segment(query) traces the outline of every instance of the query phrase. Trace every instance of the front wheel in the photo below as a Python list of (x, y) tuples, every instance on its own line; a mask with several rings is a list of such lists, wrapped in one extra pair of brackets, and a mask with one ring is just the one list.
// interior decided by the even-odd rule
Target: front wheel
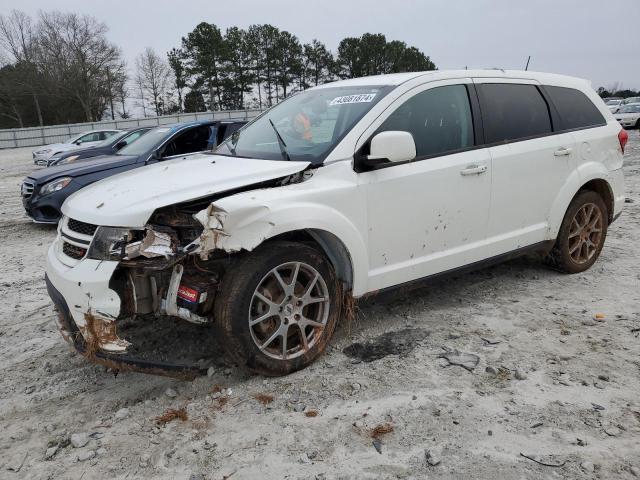
[(568, 273), (580, 273), (590, 268), (595, 262), (599, 256), (604, 244), (607, 232), (608, 222), (608, 213), (606, 205), (598, 193), (591, 191), (581, 191), (571, 202), (563, 220), (555, 245), (549, 256), (550, 263), (561, 271)]
[(218, 325), (222, 344), (231, 358), (257, 372), (269, 375), (283, 375), (304, 368), (314, 361), (325, 349), (333, 333), (340, 314), (342, 298), (341, 286), (331, 265), (322, 254), (312, 247), (303, 244), (290, 242), (273, 242), (264, 245), (240, 259), (225, 276), (215, 301), (214, 312), (215, 320)]

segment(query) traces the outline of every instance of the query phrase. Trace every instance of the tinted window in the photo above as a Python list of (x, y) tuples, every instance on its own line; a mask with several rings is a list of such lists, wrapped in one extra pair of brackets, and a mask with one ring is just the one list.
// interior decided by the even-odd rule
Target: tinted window
[(102, 140), (100, 132), (94, 132), (83, 136), (78, 140), (82, 143), (93, 142)]
[(550, 133), (552, 129), (548, 106), (536, 86), (520, 84), (481, 84), (479, 89), (485, 137), (485, 141), (489, 144), (516, 140)]
[(412, 134), (416, 145), (416, 151), (417, 157), (435, 155), (474, 146), (473, 124), (467, 90), (464, 85), (455, 85), (430, 89), (415, 95), (399, 107), (387, 118), (378, 131), (406, 131)]
[(560, 116), (563, 129), (574, 129), (602, 125), (606, 123), (604, 118), (597, 108), (587, 96), (581, 91), (569, 88), (550, 86), (544, 86), (547, 92), (558, 112)]

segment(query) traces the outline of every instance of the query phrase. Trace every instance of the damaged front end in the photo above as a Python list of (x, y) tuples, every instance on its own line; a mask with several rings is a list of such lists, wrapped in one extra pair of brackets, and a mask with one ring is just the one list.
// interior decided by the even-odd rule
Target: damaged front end
[[(64, 337), (89, 359), (118, 370), (130, 369), (169, 375), (192, 376), (204, 372), (216, 360), (216, 340), (212, 326), (214, 303), (226, 271), (233, 267), (238, 252), (251, 250), (264, 241), (272, 225), (252, 220), (253, 214), (266, 207), (249, 207), (231, 217), (210, 198), (160, 208), (155, 211), (143, 229), (96, 226), (80, 259), (69, 258), (64, 247), (52, 248), (47, 269), (49, 277), (56, 273), (56, 264), (63, 263), (60, 268), (73, 267), (79, 281), (70, 282), (68, 270), (47, 283), (50, 295), (56, 304), (60, 315), (59, 325)], [(58, 244), (83, 237), (76, 227), (79, 222), (64, 218), (61, 224)], [(249, 224), (248, 233), (241, 241), (229, 234), (238, 223)], [(59, 284), (65, 286), (64, 295), (55, 288)], [(101, 279), (93, 282), (86, 279), (97, 276)]]

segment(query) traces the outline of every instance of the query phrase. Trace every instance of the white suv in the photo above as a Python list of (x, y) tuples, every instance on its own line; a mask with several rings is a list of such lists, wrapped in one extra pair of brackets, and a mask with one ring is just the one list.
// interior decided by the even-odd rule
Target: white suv
[(624, 202), (622, 164), (627, 135), (586, 81), (563, 76), (530, 72), (489, 70), (392, 74), (335, 82), (294, 95), (258, 117), (210, 153), (164, 161), (93, 184), (70, 197), (63, 206), (58, 236), (48, 253), (46, 284), (60, 312), (60, 327), (65, 337), (94, 361), (155, 371), (193, 368), (177, 350), (194, 351), (196, 343), (206, 349), (195, 358), (205, 359), (216, 354), (210, 343), (215, 336), (232, 359), (258, 372), (281, 375), (309, 365), (325, 348), (340, 317), (351, 311), (353, 299), (406, 283), (531, 252), (542, 252), (555, 268), (568, 273), (584, 272), (595, 262), (602, 249), (609, 224), (619, 216)]

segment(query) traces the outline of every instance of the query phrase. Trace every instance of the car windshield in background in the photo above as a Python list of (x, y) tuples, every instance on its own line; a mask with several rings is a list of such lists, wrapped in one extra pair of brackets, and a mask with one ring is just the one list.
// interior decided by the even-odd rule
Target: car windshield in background
[(392, 86), (368, 87), (340, 87), (311, 90), (297, 94), (277, 105), (239, 131), (235, 133), (215, 150), (216, 154), (274, 160), (308, 161), (314, 163), (321, 163), (335, 146), (364, 115), (383, 97), (392, 90)]
[(606, 103), (606, 105), (619, 105), (621, 102), (621, 100), (608, 100)]
[(152, 149), (160, 142), (167, 137), (167, 136), (174, 128), (166, 126), (164, 127), (157, 127), (150, 130), (136, 141), (125, 147), (120, 150), (116, 155), (133, 155), (137, 156), (145, 153)]
[(127, 135), (131, 133), (127, 131), (123, 131), (115, 134), (107, 138), (101, 142), (96, 145), (96, 147), (106, 147), (117, 141)]
[(628, 105), (621, 108), (618, 112), (619, 113), (640, 113), (640, 104), (636, 104), (634, 105)]

